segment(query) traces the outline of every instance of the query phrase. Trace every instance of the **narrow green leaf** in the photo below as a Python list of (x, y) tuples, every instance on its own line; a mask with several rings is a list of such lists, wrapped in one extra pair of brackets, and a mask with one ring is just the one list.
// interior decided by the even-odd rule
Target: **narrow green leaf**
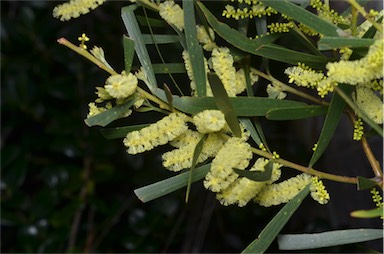
[(351, 212), (351, 216), (357, 218), (375, 218), (382, 217), (383, 215), (383, 207), (378, 207), (373, 209), (367, 210), (358, 210)]
[(259, 0), (264, 4), (271, 7), (279, 12), (288, 16), (294, 20), (312, 29), (325, 36), (335, 36), (333, 37), (340, 36), (337, 31), (341, 30), (336, 26), (328, 22), (307, 10), (287, 0), (272, 1), (268, 0)]
[(300, 205), (305, 197), (309, 194), (309, 185), (306, 187), (290, 201), (286, 204), (268, 224), (262, 231), (258, 237), (249, 245), (247, 247), (242, 253), (264, 253), (268, 248), (272, 242), (290, 218)]
[(121, 13), (124, 24), (127, 30), (130, 37), (134, 40), (135, 44), (135, 51), (138, 57), (140, 62), (146, 73), (148, 80), (149, 85), (148, 87), (151, 91), (157, 87), (157, 83), (156, 78), (154, 73), (149, 55), (147, 50), (137, 21), (135, 16), (134, 11), (137, 7), (136, 3), (122, 8)]
[(124, 35), (123, 36), (123, 41), (124, 55), (124, 59), (125, 69), (126, 73), (129, 73), (131, 70), (133, 60), (135, 52), (134, 49), (134, 41), (128, 37)]
[(155, 43), (160, 44), (179, 43), (180, 41), (180, 37), (177, 35), (172, 35), (154, 34), (155, 35), (147, 34), (142, 34), (142, 37), (145, 44), (153, 44)]
[(241, 130), (237, 116), (227, 93), (222, 82), (219, 77), (215, 74), (211, 73), (208, 73), (208, 78), (214, 98), (215, 104), (216, 104), (218, 109), (223, 112), (226, 121), (231, 130), (236, 137), (241, 137)]
[(165, 64), (152, 64), (153, 69), (155, 74), (161, 74), (178, 73), (186, 73), (185, 65), (181, 63), (167, 63)]
[(169, 107), (170, 105), (170, 110), (173, 111), (174, 109), (173, 104), (173, 100), (172, 93), (169, 87), (165, 84), (164, 85), (164, 89), (166, 96)]
[(206, 96), (206, 76), (204, 64), (204, 57), (202, 49), (197, 39), (196, 23), (195, 16), (194, 5), (194, 1), (187, 0), (183, 0), (184, 21), (185, 27), (185, 34), (187, 49), (189, 57), (191, 64), (193, 75), (196, 87), (197, 96)]
[(121, 127), (109, 128), (104, 128), (100, 129), (101, 134), (107, 139), (111, 139), (124, 138), (130, 132), (135, 130), (139, 130), (143, 128), (148, 126), (150, 124), (140, 124), (142, 125), (137, 125)]
[(312, 234), (301, 234), (297, 235), (291, 234), (282, 235), (278, 236), (278, 242), (280, 250), (295, 250), (310, 249), (341, 245), (361, 242), (379, 239), (383, 237), (383, 229), (350, 229), (348, 230), (338, 230), (327, 232)]
[[(189, 176), (189, 172), (185, 172), (176, 176), (145, 186), (133, 191), (136, 195), (141, 201), (145, 203), (163, 196), (182, 188), (186, 186), (188, 182)], [(208, 172), (210, 168), (210, 164), (207, 164), (195, 169), (191, 181), (192, 183), (202, 179)]]
[(314, 106), (310, 105), (312, 106), (297, 107), (287, 108), (277, 109), (273, 109), (267, 112), (266, 117), (267, 119), (272, 120), (292, 120), (303, 119), (317, 116), (322, 115), (327, 113), (328, 107), (326, 106)]
[[(327, 147), (336, 129), (345, 106), (345, 101), (336, 93), (334, 93), (328, 109), (324, 124), (317, 143), (317, 146), (311, 158), (309, 163), (309, 167), (313, 166), (321, 156)], [(340, 87), (344, 87), (341, 84)]]
[(203, 12), (208, 22), (218, 35), (234, 46), (246, 52), (264, 57), (270, 59), (287, 63), (294, 64), (301, 62), (315, 68), (322, 68), (327, 62), (327, 58), (308, 54), (292, 50), (271, 43), (281, 35), (274, 34), (263, 36), (256, 39), (251, 39), (236, 30), (231, 28), (226, 24), (219, 21), (216, 18), (201, 2), (197, 2), (198, 5)]
[(358, 190), (370, 189), (378, 185), (379, 184), (375, 181), (361, 176), (357, 176), (357, 180), (358, 180), (357, 186)]
[(234, 168), (234, 172), (243, 177), (245, 177), (251, 180), (256, 181), (267, 181), (271, 179), (272, 171), (274, 162), (271, 159), (264, 167), (264, 171), (255, 171), (241, 170)]
[(373, 44), (375, 40), (374, 39), (364, 38), (358, 38), (338, 37), (322, 37), (318, 42), (318, 49), (321, 50), (328, 50), (340, 48), (344, 47), (355, 48), (367, 47), (367, 48)]
[[(296, 101), (286, 100), (281, 100), (273, 99), (262, 97), (232, 97), (228, 99), (233, 106), (233, 107), (237, 116), (242, 116), (246, 117), (255, 116), (265, 116), (267, 112), (273, 109), (284, 108), (301, 107), (306, 105), (305, 103)], [(204, 97), (200, 98), (194, 97), (174, 97), (174, 106), (181, 111), (191, 114), (196, 114), (206, 109), (218, 109), (215, 103), (214, 98), (210, 97)]]
[(148, 23), (153, 27), (163, 28), (168, 26), (168, 24), (163, 20), (162, 19), (148, 18), (144, 16), (137, 15), (136, 18), (138, 22), (142, 26), (148, 26)]
[(254, 126), (249, 118), (243, 118), (239, 119), (241, 123), (245, 128), (246, 130), (250, 132), (251, 138), (255, 141), (257, 145), (259, 145), (263, 142), (262, 141), (257, 130), (256, 130)]
[(127, 112), (133, 104), (134, 103), (134, 99), (132, 99), (123, 104), (118, 105), (101, 113), (94, 116), (92, 116), (84, 120), (85, 122), (89, 127), (94, 126), (101, 126), (103, 127), (107, 125), (115, 120), (119, 118)]
[(193, 170), (194, 170), (196, 166), (200, 155), (203, 149), (204, 143), (208, 136), (206, 133), (200, 140), (196, 146), (194, 150), (191, 167), (189, 171), (189, 175), (188, 179), (186, 195), (186, 200), (185, 198), (186, 203), (188, 202), (190, 191), (191, 186), (192, 182), (192, 178)]

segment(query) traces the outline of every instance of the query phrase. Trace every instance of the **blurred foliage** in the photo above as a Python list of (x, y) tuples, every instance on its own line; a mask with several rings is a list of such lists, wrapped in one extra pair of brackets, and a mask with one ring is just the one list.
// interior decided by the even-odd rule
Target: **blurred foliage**
[[(220, 207), (211, 193), (204, 191), (200, 183), (193, 184), (189, 204), (184, 204), (185, 192), (181, 191), (147, 204), (141, 203), (133, 194), (134, 189), (173, 175), (160, 167), (161, 161), (159, 152), (155, 151), (133, 157), (125, 153), (121, 140), (107, 140), (102, 137), (98, 128), (88, 128), (84, 123), (88, 108), (87, 103), (95, 99), (94, 87), (102, 84), (108, 75), (74, 53), (56, 43), (57, 38), (65, 37), (74, 42), (81, 33), (86, 32), (91, 39), (90, 44), (104, 47), (109, 62), (118, 70), (123, 70), (123, 63), (121, 38), (125, 31), (120, 18), (120, 9), (126, 2), (109, 2), (89, 15), (64, 23), (52, 18), (51, 11), (58, 2), (40, 1), (1, 1), (1, 8), (1, 102), (2, 118), (1, 141), (1, 253), (30, 252), (238, 252), (253, 240), (278, 210), (278, 208), (262, 209), (255, 205), (240, 209), (236, 207)], [(304, 208), (302, 212), (294, 216), (287, 228), (288, 232), (319, 231), (334, 227), (325, 214), (317, 214), (312, 204), (304, 202)], [(269, 129), (272, 141), (282, 146), (286, 143), (292, 144), (291, 137), (276, 136), (277, 128), (285, 129), (283, 124)], [(320, 251), (333, 251), (362, 252), (355, 246), (344, 246)], [(297, 147), (287, 147), (285, 153), (300, 154), (300, 140)], [(312, 221), (302, 218), (310, 211)], [(380, 220), (373, 220), (373, 224), (380, 226)], [(349, 216), (348, 213), (334, 216)], [(132, 123), (137, 123), (137, 119), (131, 119)], [(278, 251), (274, 245), (271, 250)]]

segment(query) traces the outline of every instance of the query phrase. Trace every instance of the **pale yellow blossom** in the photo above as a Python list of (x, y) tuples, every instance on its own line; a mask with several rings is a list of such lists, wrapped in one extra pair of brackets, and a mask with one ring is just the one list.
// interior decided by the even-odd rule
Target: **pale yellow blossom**
[(58, 18), (62, 21), (70, 20), (72, 18), (76, 18), (80, 16), (81, 15), (88, 13), (89, 11), (94, 9), (105, 2), (107, 0), (70, 0), (69, 2), (61, 4), (57, 6), (53, 9), (53, 17)]
[(113, 98), (120, 99), (126, 98), (133, 94), (136, 90), (138, 82), (137, 78), (131, 73), (125, 74), (125, 72), (121, 73), (123, 74), (118, 74), (110, 76), (106, 81), (106, 85), (104, 87), (105, 89)]
[(171, 0), (167, 0), (159, 5), (159, 13), (160, 15), (168, 24), (176, 26), (181, 32), (184, 28), (184, 13), (181, 7), (173, 1)]

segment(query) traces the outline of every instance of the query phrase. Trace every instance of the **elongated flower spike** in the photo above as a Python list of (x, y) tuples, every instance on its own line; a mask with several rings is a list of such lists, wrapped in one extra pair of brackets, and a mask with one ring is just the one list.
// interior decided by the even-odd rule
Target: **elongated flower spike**
[(53, 17), (58, 18), (62, 21), (66, 21), (72, 19), (70, 18), (75, 18), (79, 17), (79, 16), (87, 13), (91, 10), (93, 10), (105, 2), (107, 0), (70, 0), (69, 2), (56, 6), (53, 10)]

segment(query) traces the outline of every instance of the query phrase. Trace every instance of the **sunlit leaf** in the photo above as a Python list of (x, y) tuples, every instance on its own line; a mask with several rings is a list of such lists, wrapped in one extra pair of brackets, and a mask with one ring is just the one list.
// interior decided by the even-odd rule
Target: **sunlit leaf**
[(150, 124), (140, 124), (142, 125), (137, 125), (121, 127), (109, 128), (104, 128), (100, 129), (101, 134), (107, 139), (111, 139), (124, 138), (130, 132), (135, 130), (139, 130), (143, 128), (148, 126)]
[[(145, 186), (138, 189), (134, 190), (134, 192), (139, 199), (143, 202), (148, 202), (168, 194), (184, 187), (187, 185), (189, 177), (189, 172), (185, 172), (176, 176)], [(195, 169), (192, 175), (192, 183), (202, 179), (208, 172), (210, 168), (210, 163), (202, 166)]]
[(131, 99), (123, 104), (118, 105), (101, 113), (94, 116), (92, 116), (84, 120), (85, 122), (89, 127), (94, 126), (101, 126), (103, 127), (107, 125), (117, 119), (118, 119), (128, 112), (128, 111), (132, 105), (133, 105), (135, 100)]
[(236, 137), (241, 137), (241, 130), (237, 116), (223, 84), (220, 79), (216, 74), (210, 73), (209, 72), (208, 77), (208, 78), (214, 98), (215, 103), (218, 109), (223, 112), (226, 121), (231, 130)]
[(258, 237), (249, 245), (247, 247), (242, 253), (264, 253), (268, 248), (272, 242), (300, 205), (305, 197), (309, 194), (309, 185), (308, 185), (281, 209), (275, 216), (262, 231)]
[(383, 237), (383, 229), (350, 229), (348, 230), (338, 230), (327, 232), (311, 234), (299, 234), (295, 235), (293, 234), (279, 235), (278, 238), (279, 250), (295, 250), (310, 249), (341, 245), (362, 242), (372, 240), (379, 239)]
[(303, 107), (284, 108), (280, 109), (273, 109), (267, 112), (266, 117), (267, 119), (272, 120), (292, 120), (303, 119), (317, 116), (326, 114), (329, 107), (325, 106), (305, 106)]

